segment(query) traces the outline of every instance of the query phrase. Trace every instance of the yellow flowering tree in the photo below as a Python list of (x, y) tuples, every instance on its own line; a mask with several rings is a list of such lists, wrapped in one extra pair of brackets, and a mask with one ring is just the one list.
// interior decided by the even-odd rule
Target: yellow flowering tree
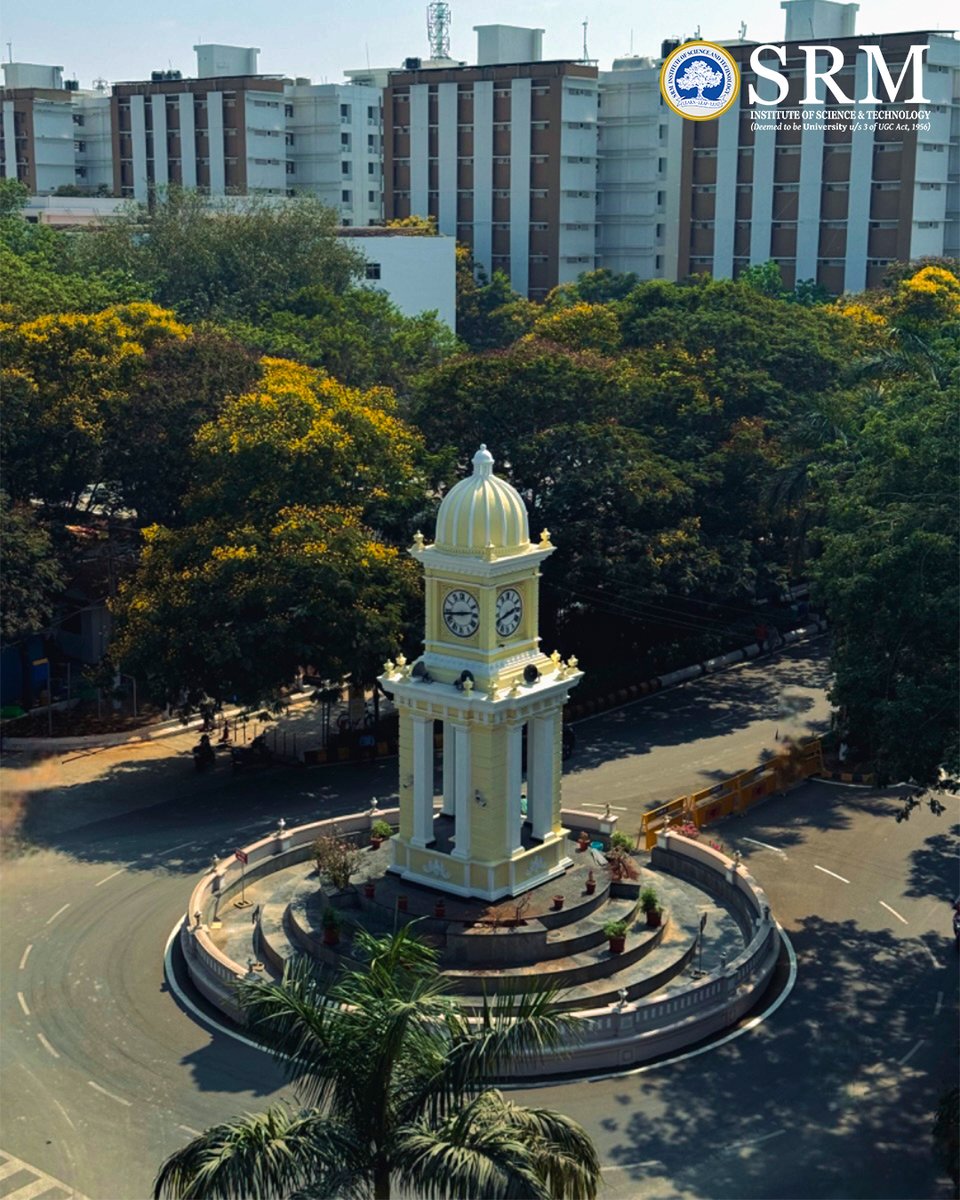
[(313, 663), (331, 678), (351, 671), (355, 680), (369, 679), (403, 638), (418, 599), (414, 564), (390, 542), (393, 532), (409, 538), (413, 511), (425, 493), (419, 437), (399, 419), (393, 394), (380, 388), (364, 392), (347, 388), (318, 371), (288, 361), (267, 359), (253, 388), (226, 401), (216, 418), (199, 428), (192, 451), (196, 485), (186, 500), (184, 524), (176, 530), (158, 526), (148, 529), (139, 569), (123, 588), (115, 607), (119, 629), (113, 655), (159, 699), (206, 695), (252, 702), (271, 695), (304, 663)]
[(143, 372), (147, 352), (163, 343), (186, 338), (190, 330), (167, 311), (147, 302), (112, 306), (97, 313), (53, 313), (34, 320), (2, 326), (2, 445), (7, 489), (15, 500), (41, 499), (49, 503), (76, 507), (83, 493), (94, 491), (104, 480), (103, 443), (111, 409), (125, 398)]

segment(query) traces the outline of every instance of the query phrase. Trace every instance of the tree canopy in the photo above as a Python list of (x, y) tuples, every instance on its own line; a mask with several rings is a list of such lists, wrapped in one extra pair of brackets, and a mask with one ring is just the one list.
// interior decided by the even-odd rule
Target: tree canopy
[(283, 1064), (295, 1086), (302, 1109), (295, 1113), (281, 1105), (211, 1128), (170, 1157), (159, 1170), (154, 1195), (214, 1200), (305, 1195), (385, 1200), (398, 1193), (438, 1200), (451, 1195), (499, 1200), (593, 1200), (600, 1185), (600, 1164), (589, 1136), (575, 1121), (551, 1109), (519, 1107), (489, 1085), (508, 1063), (535, 1063), (539, 1052), (576, 1034), (576, 1018), (558, 1013), (551, 993), (542, 989), (485, 1003), (480, 1021), (471, 1022), (447, 993), (435, 952), (404, 930), (378, 939), (360, 929), (355, 936), (361, 962), (345, 963), (335, 977), (324, 977), (302, 960), (288, 967), (282, 982), (243, 982), (238, 989), (249, 1032)]

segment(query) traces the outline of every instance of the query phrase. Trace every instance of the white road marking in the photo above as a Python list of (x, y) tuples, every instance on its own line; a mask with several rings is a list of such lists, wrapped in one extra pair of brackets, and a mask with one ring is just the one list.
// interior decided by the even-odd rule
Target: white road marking
[(787, 855), (777, 847), (748, 837), (742, 837), (741, 840), (771, 851), (786, 859)]
[(19, 969), (21, 970), (25, 969), (26, 963), (32, 948), (32, 944), (28, 944), (24, 951), (19, 964)]
[(37, 1035), (38, 1039), (43, 1046), (53, 1057), (58, 1058), (60, 1057), (59, 1053), (54, 1048), (47, 1039), (42, 1032), (38, 1032)]
[(902, 1066), (906, 1064), (909, 1060), (924, 1043), (925, 1039), (920, 1038), (902, 1059), (898, 1060), (898, 1065)]
[(187, 841), (165, 849), (160, 851), (159, 854), (164, 855), (194, 845), (196, 841)]
[(881, 900), (878, 902), (900, 921), (905, 924), (909, 923), (905, 918), (885, 902)]
[(943, 1005), (943, 992), (939, 991), (938, 993), (933, 1015), (935, 1017), (939, 1016)]
[(943, 965), (936, 957), (928, 945), (921, 941), (919, 944), (929, 957), (933, 965), (937, 969), (941, 969)]
[(30, 1017), (31, 1014), (23, 993), (18, 990), (17, 995), (18, 1001), (25, 1016)]
[(833, 877), (844, 883), (849, 884), (849, 880), (832, 871), (815, 864), (815, 869), (816, 869)]
[(45, 923), (47, 925), (51, 924), (55, 919), (70, 907), (70, 903), (68, 902), (55, 912)]
[(782, 1135), (787, 1132), (784, 1128), (771, 1133), (729, 1144), (721, 1148), (721, 1153), (727, 1153), (735, 1151), (739, 1149), (757, 1145)]
[(94, 886), (99, 887), (125, 872), (125, 868), (121, 868), (97, 882)]
[(123, 1105), (128, 1107), (132, 1107), (132, 1102), (109, 1091), (93, 1081), (88, 1081), (88, 1085), (102, 1094)]
[(875, 785), (869, 784), (862, 784), (842, 781), (829, 779), (817, 776), (814, 776), (815, 781), (819, 784), (862, 790), (876, 790)]
[(46, 1194), (57, 1187), (72, 1200), (87, 1200), (84, 1196), (70, 1185), (45, 1173), (39, 1168), (16, 1157), (5, 1150), (0, 1150), (0, 1153), (6, 1160), (0, 1168), (0, 1178), (6, 1179), (22, 1170), (27, 1171), (38, 1178), (22, 1186), (12, 1193), (8, 1193), (10, 1200), (26, 1200)]
[(192, 1136), (197, 1137), (201, 1136), (201, 1132), (182, 1124), (178, 1124), (177, 1128)]

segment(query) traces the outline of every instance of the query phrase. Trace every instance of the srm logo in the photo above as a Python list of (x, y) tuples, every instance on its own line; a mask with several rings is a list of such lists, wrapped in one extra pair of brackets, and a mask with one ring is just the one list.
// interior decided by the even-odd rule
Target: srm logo
[[(834, 45), (800, 45), (798, 49), (805, 55), (805, 78), (804, 95), (800, 102), (804, 105), (823, 105), (824, 99), (817, 97), (817, 81), (823, 81), (824, 97), (828, 91), (839, 104), (848, 105), (896, 102), (909, 70), (912, 84), (912, 95), (900, 99), (900, 103), (929, 104), (929, 99), (923, 95), (922, 67), (927, 45), (911, 45), (898, 79), (894, 82), (880, 46), (863, 44), (858, 49), (866, 55), (866, 93), (858, 98), (847, 97), (833, 77), (845, 66), (844, 53)], [(782, 65), (786, 65), (786, 46), (765, 44), (755, 48), (750, 55), (750, 67), (759, 78), (769, 80), (777, 85), (778, 93), (774, 99), (762, 97), (751, 83), (748, 87), (748, 103), (752, 105), (775, 106), (787, 99), (789, 84), (784, 74), (761, 63), (761, 56), (769, 51)], [(875, 84), (878, 79), (883, 85), (888, 96), (882, 101), (875, 93)], [(817, 58), (828, 56), (830, 61), (824, 69), (818, 69)]]

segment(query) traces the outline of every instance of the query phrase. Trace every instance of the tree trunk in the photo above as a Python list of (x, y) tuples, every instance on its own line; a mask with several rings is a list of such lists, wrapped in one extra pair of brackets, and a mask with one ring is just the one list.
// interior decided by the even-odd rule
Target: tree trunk
[(391, 1173), (388, 1165), (381, 1160), (376, 1160), (374, 1166), (374, 1194), (375, 1200), (390, 1200), (390, 1179)]

